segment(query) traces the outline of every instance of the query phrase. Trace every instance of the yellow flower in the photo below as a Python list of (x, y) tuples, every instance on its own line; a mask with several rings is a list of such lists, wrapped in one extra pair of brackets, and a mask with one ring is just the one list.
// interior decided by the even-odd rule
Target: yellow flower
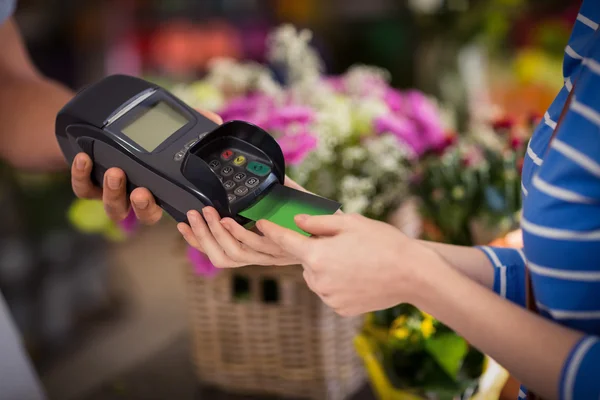
[(398, 329), (402, 327), (406, 324), (407, 318), (408, 317), (404, 315), (400, 315), (402, 316), (397, 317), (392, 323), (390, 328), (392, 331)]
[(421, 326), (421, 330), (422, 334), (425, 339), (429, 338), (434, 332), (435, 334), (435, 329), (433, 325), (433, 319), (431, 318), (427, 318), (422, 321)]
[(392, 323), (390, 329), (390, 334), (398, 339), (403, 340), (409, 337), (410, 333), (409, 329), (405, 325), (407, 321), (407, 317), (403, 315), (396, 318)]
[(410, 333), (408, 329), (404, 327), (400, 328), (392, 330), (392, 335), (398, 339), (403, 340), (409, 337)]
[(425, 312), (421, 311), (421, 313), (424, 317), (426, 319), (433, 319), (435, 318), (431, 315)]

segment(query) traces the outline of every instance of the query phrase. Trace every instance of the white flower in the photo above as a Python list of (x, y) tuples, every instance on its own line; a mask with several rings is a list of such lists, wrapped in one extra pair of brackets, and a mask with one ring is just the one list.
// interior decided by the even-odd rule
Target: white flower
[(309, 44), (312, 37), (312, 32), (305, 29), (298, 31), (293, 25), (285, 24), (275, 30), (267, 39), (267, 58), (273, 63), (285, 66), (291, 84), (298, 82), (316, 82), (321, 75), (323, 68), (323, 64), (318, 54)]
[(409, 0), (408, 3), (409, 6), (414, 12), (422, 14), (432, 14), (440, 10), (443, 4), (443, 0)]
[(276, 83), (271, 77), (270, 71), (262, 65), (254, 62), (239, 62), (233, 59), (227, 58), (213, 58), (208, 65), (208, 72), (205, 80), (225, 93), (243, 93), (261, 88), (272, 91), (276, 89)]
[(373, 97), (366, 97), (352, 103), (352, 119), (355, 131), (362, 135), (365, 135), (371, 132), (373, 128), (373, 124), (375, 119), (390, 112), (390, 111), (387, 105), (383, 100)]
[(342, 204), (342, 209), (347, 213), (354, 213), (363, 214), (366, 210), (369, 204), (369, 199), (365, 196), (360, 196), (353, 198), (342, 198), (341, 202)]
[(351, 169), (356, 167), (360, 163), (364, 161), (368, 157), (367, 151), (362, 147), (354, 146), (343, 149), (341, 155), (341, 159), (342, 165), (344, 169)]
[(348, 176), (343, 177), (340, 184), (340, 189), (343, 196), (354, 197), (360, 195), (366, 195), (368, 196), (373, 194), (375, 190), (375, 186), (373, 181), (371, 177), (359, 177), (351, 175), (346, 175)]
[(344, 79), (346, 90), (350, 95), (362, 98), (367, 95), (375, 97), (380, 97), (383, 93), (385, 86), (383, 85), (373, 84), (377, 82), (388, 83), (391, 77), (390, 72), (382, 68), (372, 66), (360, 65), (354, 65), (348, 69), (344, 76)]

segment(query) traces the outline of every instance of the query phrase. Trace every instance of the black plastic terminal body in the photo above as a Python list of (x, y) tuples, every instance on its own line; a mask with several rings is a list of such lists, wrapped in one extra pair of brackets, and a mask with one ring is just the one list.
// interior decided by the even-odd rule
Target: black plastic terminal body
[[(136, 187), (144, 187), (151, 191), (158, 205), (178, 222), (187, 222), (186, 212), (190, 210), (201, 211), (203, 207), (213, 206), (222, 217), (231, 217), (243, 225), (251, 222), (237, 214), (268, 193), (271, 185), (284, 183), (285, 171), (284, 157), (276, 140), (268, 133), (259, 127), (242, 121), (232, 121), (219, 125), (199, 113), (161, 87), (141, 79), (124, 75), (112, 75), (84, 88), (58, 112), (55, 126), (58, 143), (68, 163), (72, 163), (75, 156), (81, 152), (87, 153), (93, 161), (92, 181), (102, 187), (104, 174), (109, 168), (116, 167), (122, 169), (127, 177), (127, 194), (131, 193)], [(269, 173), (261, 181), (260, 185), (242, 199), (229, 203), (227, 192), (215, 171), (208, 165), (211, 154), (227, 148), (236, 149), (251, 155), (269, 168)], [(167, 138), (152, 152), (147, 151), (123, 134), (120, 129), (157, 101), (166, 102), (187, 118), (188, 122)]]

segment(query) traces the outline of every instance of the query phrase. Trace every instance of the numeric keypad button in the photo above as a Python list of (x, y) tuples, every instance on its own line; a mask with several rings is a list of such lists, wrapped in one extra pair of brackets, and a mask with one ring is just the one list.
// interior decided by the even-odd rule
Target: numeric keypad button
[(252, 188), (256, 187), (259, 183), (259, 179), (255, 177), (250, 177), (245, 183), (246, 186), (250, 188)]
[(246, 186), (239, 186), (239, 187), (235, 189), (234, 194), (238, 196), (243, 196), (247, 194), (249, 190), (248, 189)]
[(234, 184), (236, 183), (230, 180), (228, 181), (227, 181), (222, 185), (228, 190), (233, 189), (236, 185)]
[(229, 176), (234, 172), (233, 167), (229, 166), (225, 166), (221, 171), (221, 174), (224, 176)]
[(246, 177), (246, 174), (244, 173), (239, 172), (235, 174), (233, 178), (235, 180), (233, 181), (239, 182), (243, 181)]

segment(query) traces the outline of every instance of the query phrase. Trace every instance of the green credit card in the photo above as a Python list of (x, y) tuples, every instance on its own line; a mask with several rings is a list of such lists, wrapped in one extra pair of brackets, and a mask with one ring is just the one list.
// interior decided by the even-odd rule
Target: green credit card
[(253, 221), (264, 219), (286, 228), (293, 230), (307, 236), (311, 236), (299, 228), (294, 221), (294, 217), (299, 214), (316, 215), (330, 215), (334, 213), (342, 207), (340, 203), (308, 193), (300, 191), (278, 184), (272, 187), (268, 194), (252, 205), (238, 214)]

